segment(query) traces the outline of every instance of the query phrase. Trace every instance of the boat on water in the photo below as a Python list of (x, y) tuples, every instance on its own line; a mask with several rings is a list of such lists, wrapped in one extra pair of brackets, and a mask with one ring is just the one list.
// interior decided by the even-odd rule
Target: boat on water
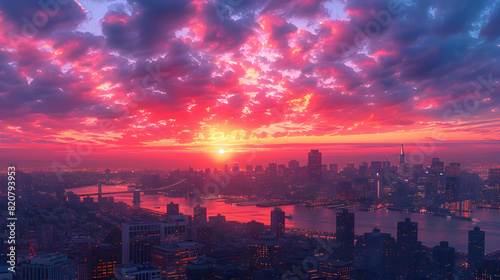
[(153, 207), (156, 209), (160, 209), (162, 207), (158, 206)]
[(292, 219), (293, 219), (293, 216), (291, 215), (286, 215), (285, 218)]

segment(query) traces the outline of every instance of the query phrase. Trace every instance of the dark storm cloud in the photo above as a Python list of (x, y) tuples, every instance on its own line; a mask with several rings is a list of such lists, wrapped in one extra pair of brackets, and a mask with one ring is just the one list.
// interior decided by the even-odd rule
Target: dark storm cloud
[(76, 28), (82, 21), (86, 19), (86, 12), (77, 1), (73, 0), (55, 1), (22, 0), (24, 1), (0, 1), (0, 10), (8, 20), (15, 24), (16, 29), (11, 31), (26, 37), (45, 38), (51, 35), (53, 31), (62, 30), (68, 30)]

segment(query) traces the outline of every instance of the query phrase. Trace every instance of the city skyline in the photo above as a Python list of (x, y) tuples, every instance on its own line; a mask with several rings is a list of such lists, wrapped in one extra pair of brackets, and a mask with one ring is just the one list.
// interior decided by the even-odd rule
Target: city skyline
[[(64, 161), (70, 150), (82, 149), (83, 165), (89, 166), (103, 160), (116, 164), (126, 159), (142, 161), (174, 161), (180, 166), (201, 158), (206, 164), (224, 159), (218, 152), (224, 148), (226, 158), (247, 158), (257, 153), (259, 161), (287, 154), (298, 154), (296, 147), (304, 145), (325, 151), (331, 149), (331, 155), (376, 153), (386, 157), (385, 146), (398, 143), (434, 145), (443, 158), (461, 152), (474, 162), (491, 161), (499, 157), (499, 112), (497, 93), (500, 74), (496, 61), (499, 51), (494, 23), (500, 15), (500, 8), (494, 0), (475, 3), (463, 1), (457, 6), (451, 1), (415, 4), (410, 1), (374, 1), (364, 5), (357, 1), (292, 1), (281, 6), (271, 1), (258, 1), (254, 3), (195, 0), (173, 3), (114, 0), (103, 2), (88, 0), (41, 4), (33, 0), (21, 2), (5, 2), (0, 5), (2, 56), (0, 138), (1, 160), (18, 160), (26, 166), (50, 166), (53, 161)], [(422, 22), (427, 24), (420, 30), (415, 28)], [(155, 31), (162, 36), (151, 36)]]

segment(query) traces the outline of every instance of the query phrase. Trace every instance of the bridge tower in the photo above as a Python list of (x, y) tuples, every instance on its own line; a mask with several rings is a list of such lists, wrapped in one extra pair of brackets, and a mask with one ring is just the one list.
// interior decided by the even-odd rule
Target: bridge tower
[(98, 185), (98, 203), (101, 203), (102, 199), (102, 187), (100, 182)]

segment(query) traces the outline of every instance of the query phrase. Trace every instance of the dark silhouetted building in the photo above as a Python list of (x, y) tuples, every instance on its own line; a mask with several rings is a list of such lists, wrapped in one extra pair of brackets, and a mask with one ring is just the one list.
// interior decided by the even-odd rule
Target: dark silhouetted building
[(193, 226), (198, 226), (205, 225), (207, 222), (207, 211), (206, 207), (203, 207), (199, 205), (196, 205), (196, 207), (194, 207), (193, 222)]
[(328, 259), (327, 261), (320, 261), (318, 271), (320, 276), (326, 279), (345, 280), (351, 280), (351, 274), (352, 264), (348, 262), (341, 261)]
[(482, 273), (483, 278), (481, 279), (492, 280), (496, 280), (500, 279), (500, 260), (485, 260), (483, 274)]
[(272, 174), (276, 174), (277, 172), (277, 163), (269, 163), (268, 170), (268, 172)]
[(214, 226), (217, 227), (223, 228), (225, 226), (226, 222), (226, 217), (220, 214), (220, 213), (215, 216), (210, 216), (209, 219), (209, 223)]
[(444, 162), (440, 161), (439, 158), (433, 158), (432, 161), (431, 166), (431, 170), (435, 172), (444, 172)]
[(50, 252), (55, 252), (55, 248), (56, 232), (54, 226), (49, 224), (45, 224), (37, 227), (37, 229), (38, 249), (41, 251), (49, 253)]
[(272, 211), (271, 212), (271, 232), (277, 236), (278, 237), (283, 237), (285, 232), (285, 213), (281, 208), (277, 207)]
[(90, 268), (92, 276), (91, 280), (92, 279), (108, 279), (114, 275), (114, 268), (117, 263), (117, 249), (113, 245), (109, 244), (101, 244), (92, 247), (91, 252), (91, 257), (90, 262), (91, 266)]
[(415, 271), (415, 265), (416, 263), (415, 258), (419, 258), (419, 253), (418, 246), (419, 248), (418, 235), (418, 224), (415, 222), (411, 222), (410, 218), (406, 218), (405, 221), (398, 222), (397, 227), (397, 266), (399, 275), (406, 277), (410, 277)]
[(340, 257), (342, 261), (352, 262), (354, 257), (354, 213), (349, 213), (347, 209), (343, 209), (342, 213), (336, 213), (336, 241), (341, 245), (340, 250), (341, 248), (341, 255)]
[(295, 170), (299, 168), (300, 167), (299, 162), (300, 161), (295, 160), (291, 160), (288, 165), (289, 169), (294, 170), (295, 168)]
[(214, 263), (207, 260), (198, 258), (199, 259), (193, 260), (189, 260), (186, 265), (186, 270), (187, 280), (211, 280), (215, 278), (213, 278), (214, 270)]
[(42, 254), (31, 259), (30, 259), (29, 263), (26, 263), (21, 266), (22, 272), (22, 279), (25, 280), (54, 279), (68, 279), (73, 280), (77, 279), (77, 270), (75, 261), (67, 258), (69, 257), (65, 254)]
[(441, 280), (450, 280), (454, 279), (454, 271), (453, 273), (455, 258), (455, 248), (448, 246), (448, 242), (442, 241), (439, 246), (435, 246), (433, 249), (433, 258), (437, 271), (437, 278)]
[(389, 262), (386, 255), (394, 254), (395, 252), (393, 244), (396, 243), (389, 233), (381, 233), (380, 229), (374, 228), (371, 233), (365, 233), (363, 241), (364, 243), (364, 249), (362, 254), (366, 259), (366, 267), (371, 270), (380, 271), (385, 268), (387, 262)]
[(308, 171), (309, 179), (313, 181), (320, 181), (321, 179), (321, 164), (322, 166), (321, 159), (321, 153), (317, 150), (311, 150), (311, 151), (308, 155), (308, 163), (307, 168), (308, 166)]
[(174, 202), (169, 202), (171, 203), (167, 204), (167, 215), (179, 215), (179, 204), (175, 204)]
[(205, 250), (207, 253), (212, 251), (214, 247), (215, 243), (215, 231), (213, 226), (205, 225), (204, 226), (200, 226), (196, 228), (196, 241), (201, 244), (205, 246)]
[(172, 222), (154, 222), (144, 223), (140, 222), (122, 223), (122, 264), (137, 263), (151, 263), (151, 253), (154, 246), (160, 245), (161, 242), (177, 242), (186, 240), (188, 231), (187, 222), (183, 220)]
[(284, 270), (284, 259), (283, 250), (282, 239), (277, 239), (274, 234), (264, 234), (259, 236), (259, 239), (255, 240), (251, 240), (249, 244), (249, 268), (251, 273), (254, 273), (260, 270), (267, 269), (274, 269), (280, 271)]
[(154, 247), (152, 253), (152, 264), (153, 266), (161, 269), (162, 275), (162, 279), (186, 279), (186, 266), (188, 261), (197, 259), (197, 257), (204, 254), (204, 250), (203, 245), (193, 242), (177, 242), (173, 243), (167, 243)]
[(412, 222), (410, 218), (406, 218), (405, 221), (398, 222), (397, 227), (397, 244), (400, 250), (404, 252), (410, 250), (416, 246), (418, 241), (418, 223)]
[(469, 231), (468, 246), (468, 259), (469, 267), (477, 274), (479, 273), (484, 262), (485, 252), (485, 232), (480, 230), (480, 229), (477, 225), (473, 230)]
[(265, 227), (263, 223), (257, 222), (254, 220), (251, 221), (246, 224), (246, 228), (247, 234), (249, 238), (257, 239), (259, 236), (259, 235), (263, 233)]

